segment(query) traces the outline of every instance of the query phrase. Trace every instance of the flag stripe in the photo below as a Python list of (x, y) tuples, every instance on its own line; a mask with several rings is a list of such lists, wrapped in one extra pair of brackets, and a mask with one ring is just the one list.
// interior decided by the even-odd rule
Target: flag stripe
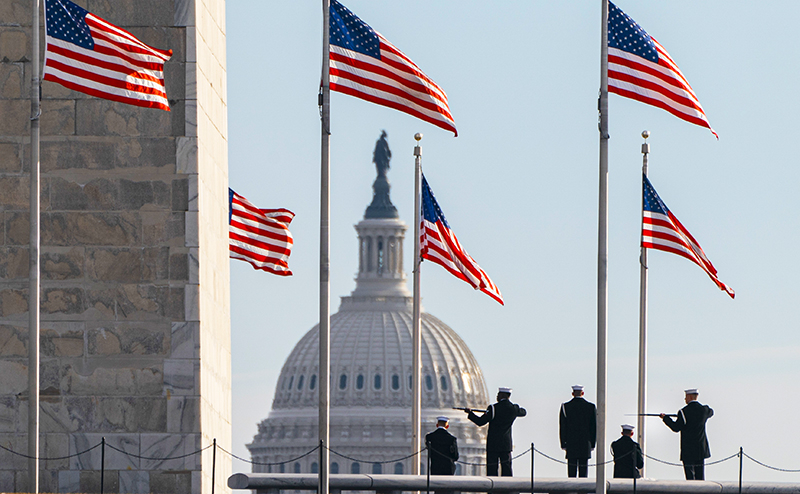
[(293, 238), (288, 227), (294, 217), (294, 213), (285, 209), (260, 209), (229, 188), (230, 207), (229, 234), (230, 258), (247, 261), (256, 269), (262, 270), (282, 276), (289, 276), (293, 274), (288, 267), (288, 261), (293, 245)]

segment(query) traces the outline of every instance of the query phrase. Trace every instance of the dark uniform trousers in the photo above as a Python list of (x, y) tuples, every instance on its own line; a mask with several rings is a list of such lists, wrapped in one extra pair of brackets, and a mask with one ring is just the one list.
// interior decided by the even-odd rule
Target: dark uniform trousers
[(526, 410), (518, 405), (512, 403), (505, 398), (489, 407), (483, 415), (479, 417), (470, 411), (468, 418), (478, 426), (489, 424), (486, 447), (487, 476), (498, 476), (498, 462), (500, 463), (502, 476), (512, 476), (511, 456), (512, 446), (512, 426), (515, 419), (526, 415)]
[(568, 402), (562, 404), (559, 416), (559, 429), (561, 446), (566, 452), (568, 471), (568, 477), (574, 477), (579, 476), (584, 478), (588, 476), (588, 460), (591, 456), (591, 450), (596, 446), (596, 406), (581, 397), (575, 397)]
[(679, 411), (675, 420), (666, 415), (663, 419), (664, 423), (675, 432), (680, 432), (681, 453), (680, 458), (684, 466), (685, 480), (704, 480), (704, 460), (710, 457), (710, 450), (706, 434), (705, 426), (707, 421), (714, 413), (711, 408), (696, 401), (692, 401)]
[(614, 478), (639, 478), (639, 469), (643, 467), (643, 453), (638, 443), (634, 441), (631, 437), (624, 435), (611, 444), (611, 449), (614, 460)]

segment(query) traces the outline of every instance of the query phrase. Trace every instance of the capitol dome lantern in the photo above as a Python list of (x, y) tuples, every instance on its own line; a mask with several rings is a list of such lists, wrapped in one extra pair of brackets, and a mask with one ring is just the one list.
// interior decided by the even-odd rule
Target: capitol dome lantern
[[(355, 289), (341, 300), (339, 311), (331, 316), (330, 329), (331, 402), (330, 425), (331, 473), (410, 473), (412, 459), (393, 461), (411, 454), (412, 356), (413, 304), (403, 265), (403, 243), (407, 228), (390, 199), (390, 186), (386, 176), (391, 156), (384, 131), (376, 145), (374, 157), (378, 175), (373, 186), (373, 199), (362, 220), (355, 226), (358, 236), (358, 270)], [(451, 418), (450, 430), (459, 440), (461, 459), (457, 474), (481, 475), (483, 468), (473, 464), (484, 463), (485, 429), (477, 427), (452, 407), (478, 407), (490, 404), (481, 369), (466, 344), (448, 325), (424, 311), (421, 326), (422, 348), (422, 436), (435, 428), (436, 416), (446, 415)], [(276, 463), (295, 458), (317, 446), (318, 400), (318, 325), (300, 339), (285, 362), (277, 382), (272, 408), (267, 418), (261, 422), (252, 443), (247, 446), (255, 463)], [(317, 473), (317, 455), (310, 455), (289, 464), (279, 465), (254, 465), (254, 472)]]

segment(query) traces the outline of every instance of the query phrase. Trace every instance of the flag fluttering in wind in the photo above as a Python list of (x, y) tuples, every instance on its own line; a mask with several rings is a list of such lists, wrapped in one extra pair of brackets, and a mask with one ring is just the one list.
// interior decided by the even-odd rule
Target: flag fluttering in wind
[(172, 56), (172, 51), (155, 49), (147, 45), (128, 32), (96, 16), (69, 0), (45, 0), (46, 28), (46, 47), (43, 79), (58, 83), (70, 89), (101, 98), (137, 106), (157, 108), (170, 111), (164, 83), (164, 63)]
[(423, 174), (422, 181), (422, 203), (420, 223), (420, 259), (426, 259), (434, 262), (442, 266), (453, 275), (463, 280), (475, 288), (479, 289), (504, 306), (503, 298), (498, 288), (470, 255), (463, 249), (455, 235), (451, 230)]
[(291, 253), (293, 238), (289, 230), (289, 225), (294, 217), (294, 213), (285, 209), (259, 209), (242, 196), (229, 189), (229, 230), (230, 258), (242, 260), (248, 262), (256, 269), (263, 270), (280, 276), (292, 276), (288, 266), (288, 259)]
[(444, 129), (457, 133), (445, 92), (421, 71), (417, 65), (376, 31), (336, 0), (330, 0), (330, 89), (404, 112)]
[(729, 294), (731, 298), (735, 297), (735, 291), (723, 283), (718, 279), (716, 270), (698, 243), (663, 202), (654, 189), (647, 177), (643, 175), (643, 210), (642, 233), (642, 247), (670, 252), (684, 257), (699, 265), (709, 276), (719, 288)]
[(695, 93), (678, 67), (664, 48), (629, 16), (609, 1), (608, 22), (608, 87), (610, 92), (661, 108), (684, 120), (700, 126), (709, 128), (714, 135), (718, 137), (717, 133), (712, 129)]

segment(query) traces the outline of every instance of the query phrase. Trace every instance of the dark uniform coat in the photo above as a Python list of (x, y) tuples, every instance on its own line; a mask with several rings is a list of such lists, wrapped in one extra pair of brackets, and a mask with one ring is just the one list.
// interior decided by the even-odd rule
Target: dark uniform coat
[(642, 451), (638, 443), (634, 441), (631, 437), (624, 435), (611, 444), (611, 448), (614, 459), (614, 478), (639, 478), (639, 473), (638, 469), (643, 468), (644, 464)]
[(456, 466), (455, 462), (459, 457), (457, 445), (457, 438), (451, 434), (443, 427), (439, 427), (434, 431), (426, 435), (425, 440), (430, 449), (428, 453), (430, 458), (430, 473), (433, 475), (453, 475), (456, 470)]
[(489, 407), (483, 415), (479, 417), (473, 412), (469, 413), (468, 418), (478, 426), (482, 426), (489, 422), (486, 446), (487, 451), (505, 452), (509, 452), (513, 450), (512, 431), (512, 425), (516, 418), (525, 416), (527, 413), (525, 409), (507, 399), (503, 399)]
[(663, 419), (664, 423), (675, 432), (680, 432), (681, 453), (680, 460), (685, 463), (701, 462), (711, 456), (705, 428), (706, 422), (714, 413), (711, 408), (696, 401), (692, 401), (679, 411), (675, 420), (666, 415)]
[(575, 397), (568, 402), (562, 404), (559, 416), (560, 436), (561, 448), (566, 450), (566, 459), (587, 459), (591, 457), (591, 450), (595, 448), (596, 442), (596, 406), (581, 397)]

